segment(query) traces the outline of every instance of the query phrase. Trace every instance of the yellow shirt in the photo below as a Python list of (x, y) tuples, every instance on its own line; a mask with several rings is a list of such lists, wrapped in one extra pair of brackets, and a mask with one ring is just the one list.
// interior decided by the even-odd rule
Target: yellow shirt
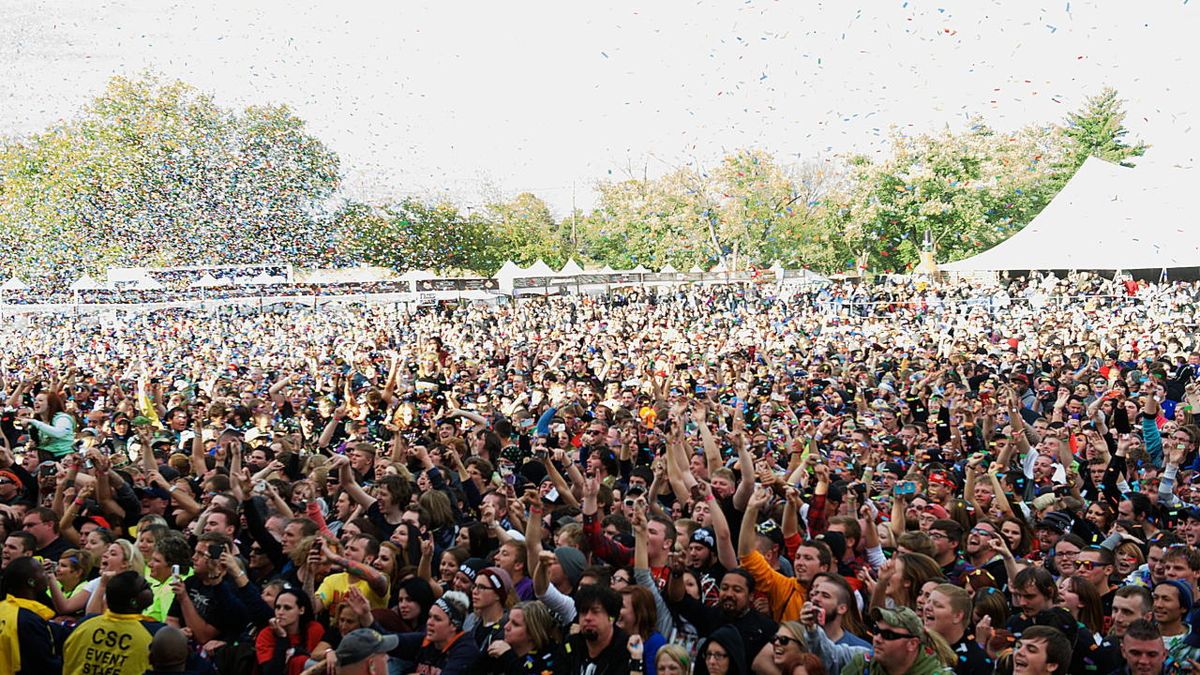
[(146, 618), (141, 615), (118, 614), (108, 611), (101, 615), (89, 618), (80, 623), (65, 642), (63, 675), (141, 675), (150, 668), (148, 655), (152, 636), (149, 628), (141, 623)]
[[(325, 608), (329, 611), (330, 616), (336, 617), (337, 610), (349, 589), (351, 576), (345, 572), (330, 575), (325, 578), (316, 592)], [(387, 597), (375, 594), (366, 580), (357, 577), (353, 583), (363, 594), (368, 600), (372, 609), (386, 608)]]
[(21, 670), (21, 666), (19, 638), (19, 614), (21, 609), (27, 609), (36, 613), (44, 620), (48, 620), (54, 616), (53, 611), (41, 603), (31, 600), (10, 596), (4, 600), (0, 602), (0, 673), (14, 673)]

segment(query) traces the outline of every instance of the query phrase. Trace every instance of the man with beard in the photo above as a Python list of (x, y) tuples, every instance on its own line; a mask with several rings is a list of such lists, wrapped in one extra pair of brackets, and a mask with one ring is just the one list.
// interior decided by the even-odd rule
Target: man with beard
[(807, 598), (809, 586), (816, 574), (829, 571), (833, 561), (829, 547), (822, 542), (816, 541), (803, 542), (797, 550), (794, 566), (796, 577), (786, 576), (771, 568), (762, 554), (756, 547), (757, 536), (755, 523), (759, 512), (771, 499), (771, 491), (763, 488), (756, 491), (749, 500), (742, 522), (738, 542), (738, 559), (744, 569), (752, 575), (755, 585), (768, 599), (772, 618), (777, 621), (793, 621), (798, 619)]
[(682, 564), (678, 569), (673, 568), (667, 588), (667, 598), (669, 607), (695, 626), (701, 635), (711, 634), (718, 627), (728, 624), (734, 626), (744, 638), (747, 655), (757, 655), (774, 635), (778, 625), (767, 616), (753, 609), (752, 602), (755, 585), (753, 576), (746, 569), (736, 568), (726, 573), (721, 580), (717, 607), (709, 607), (685, 593)]
[(701, 597), (701, 601), (710, 606), (717, 605), (719, 594), (718, 590), (719, 582), (727, 570), (717, 559), (716, 551), (717, 545), (716, 538), (712, 530), (708, 528), (699, 528), (693, 533), (686, 552), (687, 565), (698, 581)]
[(630, 659), (627, 647), (629, 636), (615, 624), (620, 614), (623, 602), (619, 594), (609, 588), (596, 585), (581, 586), (575, 595), (575, 607), (579, 630), (563, 644), (561, 658), (556, 658), (555, 662), (563, 665), (556, 672), (566, 675), (614, 674), (628, 672)]

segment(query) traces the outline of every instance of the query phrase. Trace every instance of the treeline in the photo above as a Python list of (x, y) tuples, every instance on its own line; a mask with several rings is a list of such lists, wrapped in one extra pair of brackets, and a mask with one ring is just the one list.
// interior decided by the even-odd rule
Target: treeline
[(285, 261), (305, 265), (377, 264), (398, 269), (458, 270), (492, 274), (508, 259), (525, 265), (541, 259), (556, 268), (572, 257), (586, 265), (685, 269), (772, 264), (839, 272), (866, 255), (873, 269), (901, 271), (914, 265), (927, 231), (936, 243), (941, 261), (969, 256), (1009, 236), (1037, 214), (1090, 154), (1122, 163), (1145, 152), (1144, 143), (1126, 143), (1121, 100), (1107, 88), (1062, 122), (1001, 133), (976, 120), (961, 129), (914, 136), (894, 132), (887, 157), (841, 156), (810, 164), (785, 164), (763, 149), (738, 149), (713, 166), (681, 166), (660, 176), (600, 181), (594, 209), (555, 216), (543, 200), (529, 192), (464, 212), (453, 203), (407, 199), (386, 205), (339, 201), (340, 161), (287, 106), (257, 106), (239, 110), (226, 109), (192, 86), (148, 76), (138, 79), (114, 78), (105, 92), (74, 117), (33, 136), (0, 142), (0, 233), (11, 245), (0, 248), (0, 270), (31, 280), (70, 278), (113, 265), (137, 265)]

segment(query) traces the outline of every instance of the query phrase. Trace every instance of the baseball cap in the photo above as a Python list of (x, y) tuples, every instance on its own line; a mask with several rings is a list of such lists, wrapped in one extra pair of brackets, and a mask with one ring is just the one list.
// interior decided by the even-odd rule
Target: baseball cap
[(399, 643), (398, 635), (384, 635), (370, 628), (360, 628), (352, 631), (344, 637), (336, 650), (337, 661), (339, 666), (349, 666), (360, 662), (376, 654), (383, 654), (396, 649)]
[(924, 638), (925, 633), (923, 621), (917, 615), (914, 610), (908, 607), (900, 607), (892, 609), (877, 607), (872, 609), (869, 615), (873, 622), (881, 621), (891, 626), (905, 630), (914, 637)]

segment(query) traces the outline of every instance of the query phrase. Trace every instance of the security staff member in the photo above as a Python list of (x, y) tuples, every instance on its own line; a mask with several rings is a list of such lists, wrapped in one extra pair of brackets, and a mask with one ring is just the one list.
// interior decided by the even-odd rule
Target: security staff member
[(87, 618), (78, 625), (67, 640), (64, 651), (64, 674), (72, 675), (141, 675), (150, 668), (149, 649), (153, 636), (164, 624), (148, 620), (140, 614), (153, 602), (153, 591), (141, 572), (127, 571), (115, 575), (108, 584), (106, 596), (108, 610), (102, 614)]
[(55, 613), (36, 599), (46, 596), (48, 582), (43, 566), (31, 556), (14, 559), (4, 570), (3, 585), (7, 595), (0, 603), (0, 673), (56, 675), (62, 671), (62, 655), (58, 652), (55, 628), (47, 622)]

